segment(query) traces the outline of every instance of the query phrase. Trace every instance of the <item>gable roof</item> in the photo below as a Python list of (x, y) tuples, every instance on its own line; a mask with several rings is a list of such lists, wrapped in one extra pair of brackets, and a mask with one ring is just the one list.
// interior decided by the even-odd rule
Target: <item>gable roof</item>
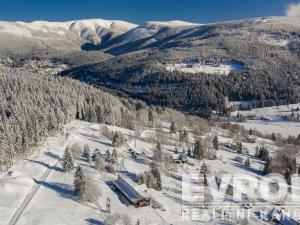
[(131, 202), (135, 202), (139, 200), (143, 200), (144, 198), (129, 184), (121, 177), (119, 175), (118, 180), (114, 181), (113, 184), (114, 184), (116, 188), (118, 188), (127, 199)]

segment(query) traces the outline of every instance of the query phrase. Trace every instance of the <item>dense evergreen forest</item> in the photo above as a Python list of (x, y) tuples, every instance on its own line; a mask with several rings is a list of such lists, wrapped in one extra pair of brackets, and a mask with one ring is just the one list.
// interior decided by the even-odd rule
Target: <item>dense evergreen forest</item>
[[(150, 104), (162, 105), (202, 116), (209, 117), (211, 110), (226, 112), (226, 98), (230, 101), (238, 101), (257, 100), (260, 106), (293, 103), (299, 101), (300, 90), (299, 73), (300, 75), (299, 52), (300, 28), (298, 24), (288, 20), (271, 19), (266, 23), (260, 20), (251, 19), (239, 21), (234, 21), (216, 24), (210, 24), (183, 30), (171, 29), (162, 29), (156, 34), (148, 38), (126, 44), (119, 48), (127, 54), (122, 54), (110, 59), (91, 65), (79, 67), (63, 73), (62, 75), (70, 76), (126, 96), (141, 99)], [(241, 71), (232, 71), (229, 75), (198, 73), (187, 73), (177, 70), (171, 72), (166, 69), (166, 65), (170, 65), (195, 62), (205, 65), (207, 61), (217, 65), (224, 61), (244, 65)], [(127, 53), (131, 48), (132, 52)]]
[[(262, 68), (251, 69), (249, 64), (245, 64), (245, 70), (239, 73), (235, 72), (231, 72), (228, 76), (212, 75), (201, 73), (194, 74), (177, 71), (170, 72), (165, 69), (164, 64), (168, 60), (172, 62), (176, 62), (176, 53), (170, 58), (167, 53), (163, 53), (153, 50), (135, 53), (114, 58), (92, 65), (76, 68), (62, 73), (63, 76), (69, 76), (119, 94), (122, 96), (127, 96), (145, 101), (149, 104), (165, 106), (206, 117), (210, 117), (212, 109), (222, 113), (227, 111), (226, 101), (227, 97), (231, 101), (258, 100), (258, 107), (270, 105), (293, 103), (299, 101), (299, 82), (297, 74), (300, 70), (299, 65), (296, 65), (295, 58), (290, 58), (290, 64), (286, 63), (287, 59), (279, 58), (266, 59), (262, 62), (258, 63)], [(278, 65), (271, 67), (269, 63), (272, 61), (278, 61)], [(292, 62), (297, 66), (292, 66)]]
[(75, 119), (80, 119), (92, 122), (104, 123), (122, 126), (126, 126), (131, 116), (130, 110), (123, 103), (128, 105), (124, 99), (122, 102), (117, 98), (100, 90), (68, 78), (64, 78), (42, 74), (33, 74), (23, 70), (0, 67), (0, 169), (6, 169), (12, 165), (14, 159), (29, 154), (34, 148), (44, 141), (46, 137), (62, 130), (64, 124)]

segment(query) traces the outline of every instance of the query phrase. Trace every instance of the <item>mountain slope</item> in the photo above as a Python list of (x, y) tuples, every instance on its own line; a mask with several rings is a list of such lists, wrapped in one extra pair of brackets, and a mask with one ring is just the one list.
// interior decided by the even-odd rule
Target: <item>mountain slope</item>
[(185, 32), (189, 30), (194, 27), (200, 26), (199, 24), (195, 24), (182, 21), (169, 21), (165, 22), (155, 21), (149, 21), (144, 24), (137, 27), (121, 35), (111, 39), (110, 41), (99, 46), (99, 50), (100, 49), (114, 55), (118, 55), (134, 51), (145, 48), (150, 47), (156, 46), (167, 40), (171, 39), (182, 32)]
[(77, 52), (86, 48), (87, 43), (98, 44), (105, 42), (116, 36), (120, 35), (132, 29), (137, 25), (122, 21), (112, 20), (113, 21), (98, 19), (92, 19), (90, 20), (83, 20), (64, 22), (57, 22), (35, 21), (30, 23), (20, 22), (0, 22), (0, 56), (19, 57), (27, 58), (28, 57), (53, 54), (58, 55), (76, 51)]
[[(35, 22), (28, 24), (19, 22), (15, 23), (1, 22), (0, 27), (0, 54), (17, 55), (23, 55), (23, 58), (42, 57), (54, 58), (67, 64), (71, 63), (72, 70), (66, 71), (61, 75), (69, 76), (88, 82), (117, 93), (145, 100), (149, 103), (163, 105), (201, 115), (208, 116), (213, 109), (225, 113), (227, 109), (226, 102), (227, 96), (230, 101), (251, 100), (256, 99), (260, 107), (266, 104), (279, 104), (298, 101), (300, 90), (299, 78), (300, 70), (300, 24), (299, 19), (282, 17), (271, 17), (267, 18), (258, 18), (203, 25), (177, 21), (162, 22), (152, 21), (139, 26), (120, 21), (86, 20), (60, 23)], [(103, 57), (103, 52), (115, 55), (115, 57)]]
[(24, 37), (41, 38), (47, 39), (52, 38), (59, 36), (65, 37), (70, 32), (75, 34), (85, 40), (95, 44), (101, 43), (102, 38), (107, 35), (114, 36), (119, 35), (132, 29), (136, 27), (137, 25), (125, 22), (126, 21), (111, 20), (93, 19), (88, 20), (80, 20), (64, 22), (58, 22), (36, 21), (30, 23), (20, 22), (0, 22), (0, 33), (4, 33), (16, 35)]
[[(173, 34), (164, 39), (157, 39), (146, 46), (147, 41), (163, 33), (159, 32), (147, 39), (139, 39), (130, 43), (143, 43), (124, 50), (128, 51), (142, 49), (143, 50), (119, 56), (96, 64), (78, 68), (62, 74), (88, 82), (85, 77), (92, 78), (92, 83), (119, 93), (142, 99), (152, 104), (159, 104), (202, 115), (207, 116), (212, 109), (223, 112), (226, 108), (226, 97), (233, 101), (257, 99), (260, 105), (269, 104), (279, 104), (297, 101), (299, 94), (300, 57), (298, 48), (300, 39), (300, 20), (287, 18), (257, 18), (252, 19), (180, 28), (167, 28)], [(241, 71), (232, 70), (228, 75), (218, 74), (208, 74), (202, 69), (195, 73), (187, 73), (189, 67), (197, 66), (211, 69), (215, 69), (224, 63), (241, 65)], [(166, 68), (175, 64), (186, 66), (185, 70), (178, 69), (171, 71)], [(132, 30), (122, 35), (123, 37), (134, 30)], [(125, 52), (122, 47), (120, 53)], [(115, 52), (121, 49), (116, 48)]]

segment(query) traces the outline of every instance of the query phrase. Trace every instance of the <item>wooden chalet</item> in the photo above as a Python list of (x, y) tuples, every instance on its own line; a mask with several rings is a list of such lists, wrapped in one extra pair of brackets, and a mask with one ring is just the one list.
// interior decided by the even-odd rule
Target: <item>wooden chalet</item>
[(116, 191), (118, 191), (125, 197), (127, 201), (135, 207), (138, 208), (138, 207), (142, 207), (150, 205), (150, 198), (141, 196), (141, 194), (137, 191), (128, 183), (120, 176), (119, 175), (117, 180), (112, 182), (112, 184)]

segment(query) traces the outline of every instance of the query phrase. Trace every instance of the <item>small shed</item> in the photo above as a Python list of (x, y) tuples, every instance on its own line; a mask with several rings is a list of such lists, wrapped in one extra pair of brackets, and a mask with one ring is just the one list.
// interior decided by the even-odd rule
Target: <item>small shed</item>
[(120, 176), (119, 175), (117, 180), (112, 182), (112, 184), (116, 190), (120, 192), (129, 202), (131, 204), (136, 208), (150, 205), (150, 198), (141, 196), (141, 194), (137, 191), (128, 183)]

